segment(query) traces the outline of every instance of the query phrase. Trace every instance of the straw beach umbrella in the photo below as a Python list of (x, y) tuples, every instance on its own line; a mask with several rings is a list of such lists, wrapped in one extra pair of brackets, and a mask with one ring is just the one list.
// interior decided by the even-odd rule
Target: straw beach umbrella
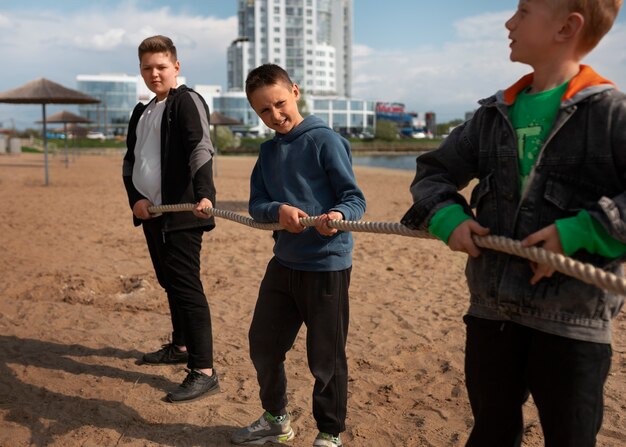
[(44, 78), (40, 78), (29, 82), (19, 87), (0, 93), (0, 102), (4, 103), (23, 104), (42, 104), (42, 110), (43, 133), (45, 169), (45, 185), (49, 185), (48, 172), (48, 154), (46, 122), (46, 104), (80, 104), (99, 103), (100, 100), (85, 94), (79, 91), (67, 88), (62, 85)]
[[(65, 163), (67, 168), (69, 163), (68, 150), (68, 136), (67, 138), (68, 123), (78, 124), (79, 123), (91, 123), (92, 121), (86, 118), (68, 111), (63, 110), (52, 115), (46, 119), (46, 123), (63, 123), (63, 129), (65, 144)], [(42, 123), (39, 120), (38, 123)]]

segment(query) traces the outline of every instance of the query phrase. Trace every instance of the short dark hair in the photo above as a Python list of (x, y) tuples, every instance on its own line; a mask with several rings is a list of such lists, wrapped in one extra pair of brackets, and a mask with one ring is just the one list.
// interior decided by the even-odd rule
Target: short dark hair
[(288, 87), (292, 87), (294, 84), (290, 78), (286, 70), (276, 64), (266, 63), (250, 71), (246, 79), (245, 86), (245, 91), (248, 98), (249, 98), (251, 94), (259, 88), (271, 85), (284, 84)]
[(169, 37), (161, 35), (155, 35), (147, 38), (142, 41), (138, 48), (138, 54), (139, 60), (141, 63), (142, 56), (147, 53), (169, 53), (173, 62), (176, 62), (177, 58), (177, 51), (173, 41)]

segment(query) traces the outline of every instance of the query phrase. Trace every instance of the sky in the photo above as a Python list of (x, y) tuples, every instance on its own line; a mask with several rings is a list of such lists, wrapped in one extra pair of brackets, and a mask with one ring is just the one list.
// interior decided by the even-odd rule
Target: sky
[[(183, 75), (191, 87), (199, 83), (226, 86), (226, 52), (229, 45), (237, 36), (237, 0), (102, 0), (95, 2), (80, 0), (0, 0), (0, 44), (3, 68), (0, 78), (0, 92), (18, 87), (29, 81), (43, 77), (76, 89), (76, 75), (111, 73), (138, 74), (137, 45), (144, 38), (157, 33), (172, 37), (177, 47)], [(407, 0), (353, 0), (353, 96), (362, 99), (405, 103), (407, 111), (436, 113), (438, 123), (465, 117), (465, 112), (475, 110), (477, 101), (511, 84), (520, 76), (530, 71), (530, 67), (509, 62), (508, 38), (504, 23), (514, 12), (518, 2), (506, 0), (451, 0), (439, 1)], [(626, 90), (626, 12), (622, 11), (612, 30), (584, 61)], [(0, 104), (0, 127), (36, 127), (35, 121), (41, 118), (41, 106)], [(64, 109), (75, 111), (75, 106), (47, 106), (48, 114)]]

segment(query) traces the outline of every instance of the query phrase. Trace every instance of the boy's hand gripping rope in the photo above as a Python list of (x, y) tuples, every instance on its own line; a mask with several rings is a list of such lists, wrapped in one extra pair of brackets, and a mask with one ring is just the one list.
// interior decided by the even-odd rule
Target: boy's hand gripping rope
[[(586, 263), (537, 247), (523, 247), (520, 242), (506, 237), (489, 235), (485, 236), (474, 235), (473, 240), (477, 246), (490, 249), (525, 258), (538, 263), (546, 264), (560, 272), (613, 293), (626, 295), (626, 279)], [(429, 239), (436, 239), (430, 233), (418, 230), (413, 230), (399, 223), (333, 220), (327, 223), (331, 227), (343, 231), (363, 232), (399, 235)], [(212, 208), (206, 208), (202, 211), (208, 215), (233, 221), (253, 228), (265, 230), (280, 230), (284, 229), (277, 223), (260, 223), (250, 218), (234, 212)], [(191, 211), (197, 207), (193, 204), (178, 204), (176, 205), (166, 205), (152, 206), (148, 209), (150, 213), (157, 213)], [(303, 226), (310, 227), (315, 225), (316, 217), (299, 218)]]

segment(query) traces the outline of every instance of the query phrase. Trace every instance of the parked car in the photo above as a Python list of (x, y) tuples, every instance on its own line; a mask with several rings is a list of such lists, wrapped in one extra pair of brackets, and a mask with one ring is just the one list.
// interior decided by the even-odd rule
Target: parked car
[(86, 136), (87, 139), (90, 139), (103, 141), (106, 139), (105, 135), (101, 132), (93, 131), (89, 131)]

